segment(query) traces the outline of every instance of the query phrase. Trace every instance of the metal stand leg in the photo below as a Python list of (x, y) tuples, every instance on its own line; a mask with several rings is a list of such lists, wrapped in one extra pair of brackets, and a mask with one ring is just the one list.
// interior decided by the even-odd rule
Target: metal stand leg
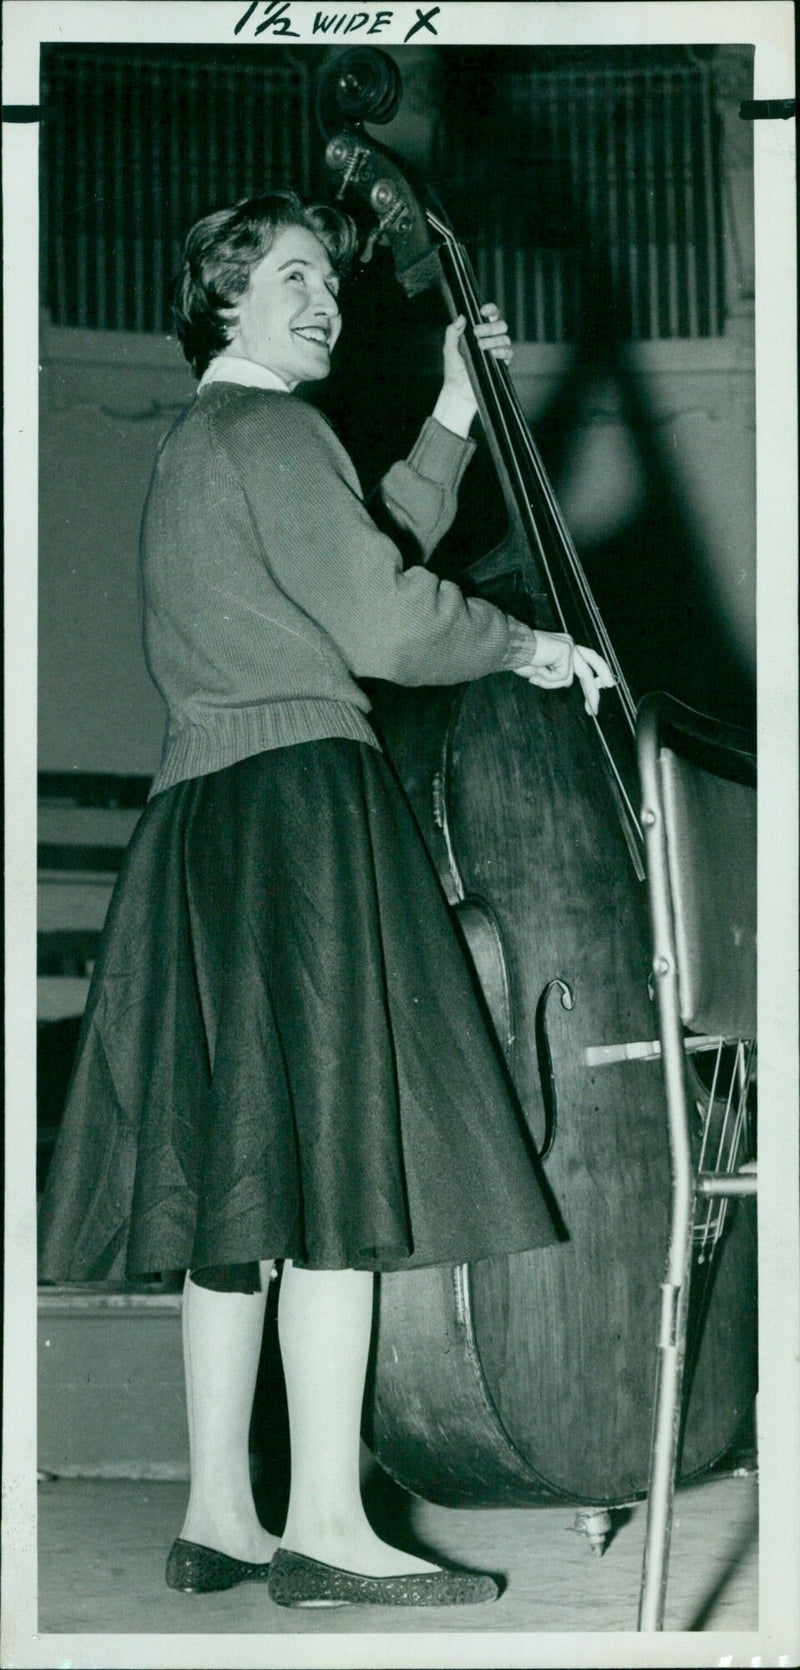
[(638, 1623), (639, 1632), (662, 1630), (680, 1426), (689, 1278), (689, 1266), (687, 1258), (686, 1277), (680, 1287), (665, 1282), (662, 1287), (661, 1329), (658, 1347), (653, 1436), (644, 1552)]

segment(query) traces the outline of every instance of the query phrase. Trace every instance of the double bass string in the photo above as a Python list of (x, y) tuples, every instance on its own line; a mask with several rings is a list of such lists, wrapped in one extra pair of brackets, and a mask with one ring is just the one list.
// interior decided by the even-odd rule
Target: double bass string
[[(635, 704), (567, 528), (521, 410), (507, 366), (490, 359), (473, 361), (473, 367), (486, 392), (490, 393), (505, 443), (508, 467), (516, 476), (523, 504), (528, 513), (526, 520), (541, 558), (555, 608), (564, 631), (568, 629), (544, 545), (521, 476), (510, 431), (513, 426), (530, 462), (555, 534), (560, 540), (583, 606), (589, 617), (590, 625), (617, 680), (615, 686), (629, 730), (633, 732), (635, 721)], [(444, 221), (428, 209), (427, 216), (430, 225), (444, 240), (458, 281), (464, 310), (473, 327), (481, 321), (480, 305), (476, 282), (466, 252)], [(632, 834), (633, 850), (637, 852), (641, 841), (640, 824), (620, 772), (597, 715), (590, 715), (621, 802), (621, 810)]]
[[(736, 1169), (742, 1134), (747, 1114), (747, 1102), (755, 1064), (755, 1042), (746, 1045), (740, 1040), (736, 1047), (736, 1060), (731, 1073), (721, 1131), (711, 1167), (706, 1161), (709, 1144), (712, 1114), (725, 1040), (719, 1040), (711, 1088), (708, 1095), (703, 1136), (698, 1169), (730, 1173)], [(703, 1223), (695, 1222), (695, 1252), (699, 1280), (693, 1277), (690, 1288), (690, 1302), (693, 1314), (686, 1354), (685, 1383), (691, 1384), (702, 1340), (703, 1322), (708, 1313), (713, 1289), (714, 1255), (722, 1237), (730, 1202), (724, 1198), (716, 1201), (707, 1199)], [(725, 1137), (733, 1099), (733, 1086), (738, 1078), (739, 1088), (733, 1133), (727, 1155), (724, 1154)]]
[[(742, 1042), (737, 1043), (735, 1060), (732, 1065), (721, 1128), (714, 1157), (709, 1167), (707, 1157), (711, 1127), (711, 1119), (724, 1047), (724, 1040), (719, 1041), (712, 1084), (708, 1097), (708, 1111), (704, 1131), (699, 1162), (699, 1169), (731, 1174), (736, 1168), (747, 1112), (747, 1104), (755, 1061), (755, 1046), (751, 1042), (747, 1048)], [(700, 1247), (700, 1262), (704, 1262), (709, 1241), (712, 1256), (721, 1236), (729, 1201), (723, 1199), (718, 1202), (717, 1218), (713, 1221), (714, 1203), (711, 1199), (706, 1204), (705, 1220), (702, 1225), (696, 1225)], [(734, 1112), (734, 1095), (736, 1090), (736, 1103)], [(732, 1120), (732, 1132), (728, 1136)]]
[[(550, 588), (553, 603), (563, 630), (567, 632), (567, 626), (548, 561), (547, 553), (529, 503), (517, 462), (507, 416), (503, 408), (502, 394), (505, 386), (496, 378), (500, 368), (493, 360), (473, 360), (473, 369), (485, 392), (492, 395), (501, 438), (505, 441), (505, 461), (510, 473), (516, 475), (519, 491), (519, 503), (528, 513), (525, 518), (530, 536), (539, 554)], [(482, 322), (476, 284), (464, 251), (449, 228), (429, 210), (426, 214), (430, 224), (444, 240), (460, 285), (460, 300), (472, 326)]]
[[(509, 423), (509, 418), (523, 446), (536, 478), (537, 484), (555, 533), (560, 540), (579, 596), (603, 655), (615, 673), (618, 693), (631, 730), (635, 722), (635, 705), (612, 643), (595, 601), (563, 515), (548, 480), (541, 460), (521, 410), (508, 367), (490, 359), (485, 364), (486, 380), (494, 384), (493, 393), (508, 449), (509, 460), (519, 475)], [(466, 252), (443, 221), (428, 210), (428, 220), (435, 231), (444, 239), (460, 281), (462, 294), (473, 326), (481, 321), (477, 287)], [(554, 596), (554, 602), (565, 631), (567, 626), (557, 597), (546, 553), (534, 520), (533, 532)], [(520, 479), (520, 488), (526, 499), (524, 485)]]
[[(511, 464), (515, 471), (528, 517), (550, 586), (552, 597), (564, 630), (568, 630), (546, 553), (521, 476), (509, 430), (509, 415), (504, 407), (510, 407), (510, 418), (525, 449), (556, 536), (560, 538), (583, 604), (590, 617), (590, 623), (615, 674), (624, 716), (632, 733), (635, 720), (635, 708), (614, 649), (591, 593), (572, 541), (524, 418), (507, 367), (493, 360), (480, 359), (474, 363), (477, 376), (484, 372), (492, 393), (497, 416), (501, 421)], [(590, 715), (620, 801), (620, 812), (629, 829), (629, 841), (636, 866), (641, 837), (640, 825), (620, 772), (597, 715)], [(477, 286), (465, 250), (440, 222), (437, 228), (443, 232), (460, 285), (465, 308), (474, 326), (481, 318)]]

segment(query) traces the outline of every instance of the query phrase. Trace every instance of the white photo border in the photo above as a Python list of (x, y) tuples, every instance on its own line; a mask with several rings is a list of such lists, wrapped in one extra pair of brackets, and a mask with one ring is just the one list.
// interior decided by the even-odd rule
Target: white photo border
[[(800, 1653), (800, 1226), (798, 1222), (797, 863), (797, 478), (795, 122), (755, 121), (759, 820), (760, 1346), (764, 1376), (759, 1402), (761, 1534), (759, 1628), (751, 1633), (682, 1635), (473, 1633), (414, 1635), (41, 1635), (37, 1634), (35, 1149), (33, 1131), (35, 1040), (36, 669), (38, 265), (38, 125), (18, 120), (4, 126), (6, 569), (6, 1058), (7, 1062), (5, 1392), (3, 1475), (3, 1664), (18, 1666), (252, 1666), (563, 1665), (794, 1664)], [(789, 0), (633, 0), (622, 3), (465, 3), (444, 0), (436, 17), (436, 45), (750, 43), (755, 47), (755, 100), (794, 98), (793, 8)], [(234, 44), (234, 25), (248, 8), (243, 0), (8, 0), (4, 5), (4, 107), (39, 104), (39, 43), (84, 40)], [(400, 45), (430, 0), (419, 5), (387, 5), (392, 21), (373, 44)], [(312, 43), (310, 0), (291, 0), (292, 21), (304, 42)]]

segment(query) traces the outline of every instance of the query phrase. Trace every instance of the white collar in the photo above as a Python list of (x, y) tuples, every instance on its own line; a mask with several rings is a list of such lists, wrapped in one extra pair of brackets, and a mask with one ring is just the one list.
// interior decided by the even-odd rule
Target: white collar
[(243, 357), (226, 354), (220, 354), (211, 360), (198, 385), (198, 393), (211, 382), (231, 382), (246, 386), (259, 387), (289, 393), (288, 387), (278, 374), (258, 363)]

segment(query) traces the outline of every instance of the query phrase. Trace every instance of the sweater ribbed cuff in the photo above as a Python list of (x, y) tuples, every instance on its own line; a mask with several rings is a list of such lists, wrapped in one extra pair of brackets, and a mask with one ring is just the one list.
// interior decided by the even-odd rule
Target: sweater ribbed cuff
[(408, 458), (408, 463), (423, 477), (437, 484), (456, 492), (468, 464), (474, 453), (476, 444), (473, 440), (464, 438), (447, 429), (433, 417), (427, 417), (424, 423), (419, 436)]
[(506, 616), (509, 631), (508, 640), (500, 670), (514, 670), (530, 664), (535, 653), (537, 637), (534, 630), (514, 617)]

